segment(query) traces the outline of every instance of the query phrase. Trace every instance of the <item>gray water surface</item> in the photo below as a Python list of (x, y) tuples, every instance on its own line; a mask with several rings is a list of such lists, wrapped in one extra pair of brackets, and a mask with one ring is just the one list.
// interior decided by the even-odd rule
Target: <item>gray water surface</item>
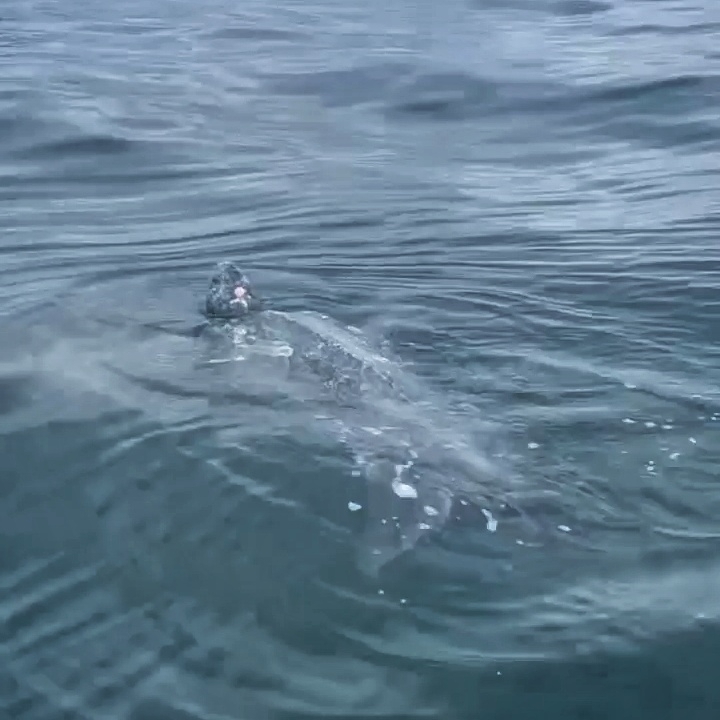
[[(0, 717), (29, 719), (429, 718), (708, 719), (718, 718), (720, 450), (720, 175), (720, 8), (709, 0), (581, 0), (293, 2), (5, 0), (0, 15)], [(477, 503), (456, 504), (450, 517), (372, 573), (360, 563), (369, 520), (383, 519), (383, 496), (369, 492), (368, 463), (391, 439), (368, 432), (383, 393), (365, 395), (362, 413), (334, 406), (333, 386), (294, 381), (280, 357), (208, 364), (197, 312), (216, 260), (235, 258), (278, 313), (315, 313), (366, 341), (417, 392), (397, 431), (432, 480)], [(522, 511), (502, 513), (504, 498)]]

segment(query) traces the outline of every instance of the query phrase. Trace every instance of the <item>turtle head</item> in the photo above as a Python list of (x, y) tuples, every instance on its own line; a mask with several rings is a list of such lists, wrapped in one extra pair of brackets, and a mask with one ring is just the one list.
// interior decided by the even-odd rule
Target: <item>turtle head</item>
[(242, 318), (261, 308), (261, 301), (254, 291), (247, 277), (233, 262), (219, 262), (211, 279), (205, 303), (205, 315), (210, 319), (229, 320)]

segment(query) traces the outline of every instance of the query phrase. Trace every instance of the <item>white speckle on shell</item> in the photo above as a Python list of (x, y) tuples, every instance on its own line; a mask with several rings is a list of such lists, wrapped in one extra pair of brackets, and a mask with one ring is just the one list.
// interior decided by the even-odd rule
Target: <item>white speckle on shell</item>
[(487, 520), (487, 530), (491, 532), (495, 532), (497, 528), (497, 522), (489, 511), (483, 508), (482, 511)]
[(402, 482), (398, 480), (394, 480), (392, 486), (395, 493), (398, 497), (405, 498), (417, 498), (418, 496), (417, 490), (411, 485)]

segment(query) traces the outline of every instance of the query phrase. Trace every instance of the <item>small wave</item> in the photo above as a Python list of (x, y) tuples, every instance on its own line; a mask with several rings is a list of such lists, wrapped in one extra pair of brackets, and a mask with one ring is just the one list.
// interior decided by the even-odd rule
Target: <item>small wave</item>
[(266, 74), (264, 80), (268, 88), (275, 93), (293, 95), (312, 95), (321, 98), (327, 106), (350, 107), (371, 102), (381, 102), (399, 79), (407, 75), (410, 70), (408, 65), (387, 63), (374, 65), (361, 65), (341, 70), (326, 70), (302, 73)]
[(693, 23), (674, 25), (666, 25), (654, 23), (645, 23), (635, 24), (609, 29), (608, 33), (612, 36), (648, 36), (652, 37), (659, 36), (665, 36), (682, 38), (691, 35), (696, 35), (701, 36), (720, 32), (720, 23), (716, 22)]
[(16, 151), (15, 156), (36, 159), (59, 157), (77, 157), (86, 156), (91, 157), (122, 154), (135, 149), (136, 142), (118, 136), (108, 135), (76, 135), (78, 136), (43, 142), (39, 142), (21, 151)]
[[(710, 102), (710, 98), (715, 97), (720, 87), (720, 78), (709, 75), (699, 75), (685, 74), (642, 82), (619, 84), (611, 84), (591, 92), (588, 96), (588, 100), (595, 102), (630, 102), (636, 105), (644, 103), (648, 100), (660, 97), (666, 102), (679, 101), (683, 99), (701, 101), (705, 98)], [(666, 109), (680, 110), (676, 107), (669, 108), (665, 105)]]
[(613, 9), (613, 4), (599, 0), (561, 0), (553, 6), (557, 15), (570, 17), (581, 16), (589, 16), (607, 12)]
[(293, 31), (274, 28), (262, 27), (252, 24), (245, 25), (235, 24), (231, 22), (227, 25), (213, 30), (208, 33), (209, 38), (223, 40), (241, 40), (267, 42), (294, 42), (307, 36), (304, 33)]

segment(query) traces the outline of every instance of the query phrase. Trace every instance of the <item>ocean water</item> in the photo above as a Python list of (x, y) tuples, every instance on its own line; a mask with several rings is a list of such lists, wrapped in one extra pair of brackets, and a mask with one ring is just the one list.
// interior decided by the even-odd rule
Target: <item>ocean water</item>
[[(719, 717), (720, 589), (720, 6), (710, 0), (380, 0), (295, 2), (154, 0), (4, 0), (0, 19), (0, 719), (222, 720), (233, 718), (651, 719), (709, 720)], [(216, 261), (235, 259), (274, 310), (288, 317), (313, 317), (324, 341), (312, 349), (317, 375), (296, 383), (286, 352), (306, 357), (291, 337), (278, 353), (257, 354), (238, 336), (221, 362), (210, 363), (199, 309)], [(395, 514), (418, 477), (455, 498), (451, 516), (372, 569), (360, 562), (369, 526), (413, 529)], [(367, 367), (389, 368), (415, 391), (411, 403), (400, 403), (393, 383), (367, 390)], [(380, 461), (392, 450), (412, 459), (391, 469)], [(417, 460), (414, 481), (399, 477)]]

